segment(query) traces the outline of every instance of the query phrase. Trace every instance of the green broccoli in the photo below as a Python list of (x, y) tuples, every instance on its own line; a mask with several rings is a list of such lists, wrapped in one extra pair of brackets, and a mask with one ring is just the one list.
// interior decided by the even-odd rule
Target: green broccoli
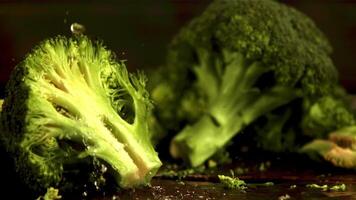
[(17, 173), (31, 189), (42, 191), (50, 187), (63, 188), (61, 184), (65, 184), (70, 180), (69, 175), (80, 174), (79, 166), (95, 165), (101, 169), (102, 175), (91, 176), (91, 181), (96, 184), (103, 181), (103, 176), (109, 174), (121, 188), (129, 188), (148, 183), (162, 164), (152, 145), (147, 121), (152, 105), (149, 95), (145, 88), (146, 79), (143, 73), (131, 74), (127, 71), (124, 62), (115, 62), (113, 53), (109, 51), (99, 42), (93, 42), (85, 36), (80, 36), (73, 38), (59, 36), (42, 42), (30, 53), (23, 62), (16, 66), (11, 76), (6, 89), (6, 94), (1, 115), (1, 143), (14, 160)]
[(339, 129), (355, 125), (355, 117), (350, 105), (347, 94), (339, 87), (335, 87), (335, 90), (330, 93), (331, 95), (324, 95), (317, 98), (310, 98), (306, 97), (285, 107), (280, 108), (267, 114), (258, 122), (253, 125), (256, 137), (256, 142), (263, 150), (267, 150), (275, 152), (284, 152), (299, 151), (302, 146), (311, 139), (327, 139), (331, 133)]
[[(152, 96), (157, 106), (155, 113), (162, 126), (169, 132), (179, 132), (172, 140), (170, 150), (173, 157), (182, 158), (193, 166), (198, 166), (227, 144), (236, 134), (242, 132), (244, 128), (253, 124), (257, 119), (266, 116), (270, 119), (275, 118), (270, 113), (277, 109), (296, 102), (301, 111), (302, 107), (300, 99), (307, 98), (312, 102), (316, 101), (319, 97), (328, 95), (333, 96), (333, 91), (337, 84), (337, 71), (329, 56), (332, 50), (326, 38), (310, 19), (294, 9), (271, 0), (216, 0), (198, 17), (181, 30), (171, 43), (165, 67), (157, 71), (160, 75), (154, 75), (156, 85), (152, 90)], [(286, 118), (295, 115), (286, 109), (283, 113)], [(271, 130), (279, 130), (283, 124), (271, 125)]]
[(304, 129), (303, 132), (308, 135), (312, 136), (314, 138), (325, 138), (333, 131), (346, 127), (356, 125), (356, 120), (351, 108), (351, 104), (345, 99), (346, 95), (336, 98), (330, 96), (326, 96), (319, 99), (311, 103), (307, 98), (304, 101), (305, 112), (303, 116), (301, 127)]
[(229, 189), (236, 189), (241, 190), (243, 191), (247, 189), (247, 187), (245, 181), (242, 180), (237, 177), (233, 177), (222, 175), (218, 175), (219, 182), (220, 181), (223, 185), (223, 186)]
[(45, 196), (41, 196), (36, 199), (37, 200), (58, 200), (62, 199), (61, 195), (59, 195), (59, 193), (58, 189), (56, 189), (52, 187), (51, 187), (49, 188), (48, 188), (46, 193), (43, 195)]

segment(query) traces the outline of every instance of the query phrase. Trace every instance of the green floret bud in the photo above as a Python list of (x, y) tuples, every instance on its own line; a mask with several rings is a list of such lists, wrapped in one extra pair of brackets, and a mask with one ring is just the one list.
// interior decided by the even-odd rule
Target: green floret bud
[(100, 42), (92, 42), (86, 37), (82, 36), (74, 38), (59, 37), (42, 42), (26, 59), (15, 68), (7, 87), (7, 91), (1, 116), (1, 124), (4, 132), (0, 139), (8, 152), (14, 155), (17, 170), (29, 185), (35, 188), (47, 188), (51, 186), (55, 187), (65, 180), (65, 176), (68, 172), (66, 167), (85, 162), (90, 158), (98, 160), (108, 168), (118, 185), (124, 188), (133, 187), (148, 183), (161, 165), (160, 161), (150, 141), (151, 134), (148, 128), (147, 118), (152, 106), (148, 93), (145, 88), (146, 79), (143, 73), (131, 74), (127, 71), (124, 63), (115, 61), (112, 53), (105, 48)]
[(304, 103), (304, 107), (307, 107), (306, 112), (303, 116), (302, 126), (305, 133), (316, 138), (326, 138), (330, 132), (346, 127), (356, 125), (355, 117), (349, 105), (341, 98), (330, 96), (325, 96), (312, 103), (306, 99)]

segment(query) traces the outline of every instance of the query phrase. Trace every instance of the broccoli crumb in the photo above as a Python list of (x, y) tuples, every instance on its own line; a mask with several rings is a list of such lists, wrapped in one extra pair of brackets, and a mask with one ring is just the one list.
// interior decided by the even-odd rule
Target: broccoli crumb
[(288, 188), (293, 189), (297, 188), (297, 185), (293, 184), (295, 185), (292, 185)]
[(59, 195), (59, 190), (55, 188), (51, 187), (46, 189), (48, 190), (47, 191), (44, 196), (41, 196), (36, 199), (37, 200), (58, 200), (63, 198), (61, 197), (63, 196)]
[(267, 186), (274, 186), (274, 183), (272, 182), (266, 182), (262, 185)]
[(342, 184), (331, 186), (325, 184), (323, 185), (313, 184), (310, 184), (306, 185), (307, 188), (320, 189), (323, 191), (345, 191), (346, 189), (346, 185), (344, 184)]
[(229, 189), (238, 189), (243, 191), (248, 188), (247, 187), (245, 181), (241, 180), (237, 177), (231, 177), (223, 175), (218, 175), (218, 177), (220, 181), (224, 186), (225, 187)]
[(324, 184), (325, 185), (311, 184), (307, 184), (306, 186), (307, 188), (320, 189), (323, 191), (327, 191), (328, 187), (328, 185)]
[(192, 168), (184, 169), (182, 170), (176, 169), (176, 166), (171, 166), (173, 167), (169, 167), (169, 169), (165, 170), (160, 173), (161, 176), (171, 178), (177, 178), (179, 181), (185, 178), (190, 175), (197, 174), (205, 172), (206, 168), (203, 166)]
[(284, 195), (283, 195), (279, 197), (278, 196), (278, 200), (287, 200), (291, 198), (290, 195), (286, 194)]
[(345, 191), (346, 189), (346, 185), (344, 184), (338, 184), (340, 185), (335, 185), (331, 187), (330, 188), (331, 191)]

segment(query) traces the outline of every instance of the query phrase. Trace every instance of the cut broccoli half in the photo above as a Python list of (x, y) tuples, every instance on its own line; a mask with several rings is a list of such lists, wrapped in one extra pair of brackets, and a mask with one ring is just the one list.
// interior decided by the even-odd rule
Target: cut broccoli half
[(142, 73), (131, 74), (127, 71), (124, 62), (116, 62), (113, 53), (109, 51), (99, 42), (93, 42), (85, 36), (79, 36), (75, 38), (67, 38), (59, 36), (42, 42), (30, 53), (23, 62), (16, 66), (10, 78), (7, 88), (1, 116), (1, 141), (8, 153), (13, 155), (17, 172), (31, 188), (42, 190), (51, 187), (56, 187), (67, 180), (66, 174), (70, 174), (74, 171), (81, 172), (74, 168), (86, 162), (90, 158), (100, 162), (122, 188), (128, 188), (149, 183), (150, 179), (154, 176), (161, 163), (151, 143), (147, 119), (152, 106), (148, 93), (145, 88), (146, 78)]

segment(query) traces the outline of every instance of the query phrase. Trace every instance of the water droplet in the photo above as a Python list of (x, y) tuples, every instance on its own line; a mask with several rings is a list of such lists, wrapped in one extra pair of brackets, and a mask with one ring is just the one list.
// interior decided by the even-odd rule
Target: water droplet
[(70, 27), (71, 32), (76, 35), (80, 35), (84, 34), (84, 33), (86, 29), (84, 25), (77, 23), (72, 23)]

